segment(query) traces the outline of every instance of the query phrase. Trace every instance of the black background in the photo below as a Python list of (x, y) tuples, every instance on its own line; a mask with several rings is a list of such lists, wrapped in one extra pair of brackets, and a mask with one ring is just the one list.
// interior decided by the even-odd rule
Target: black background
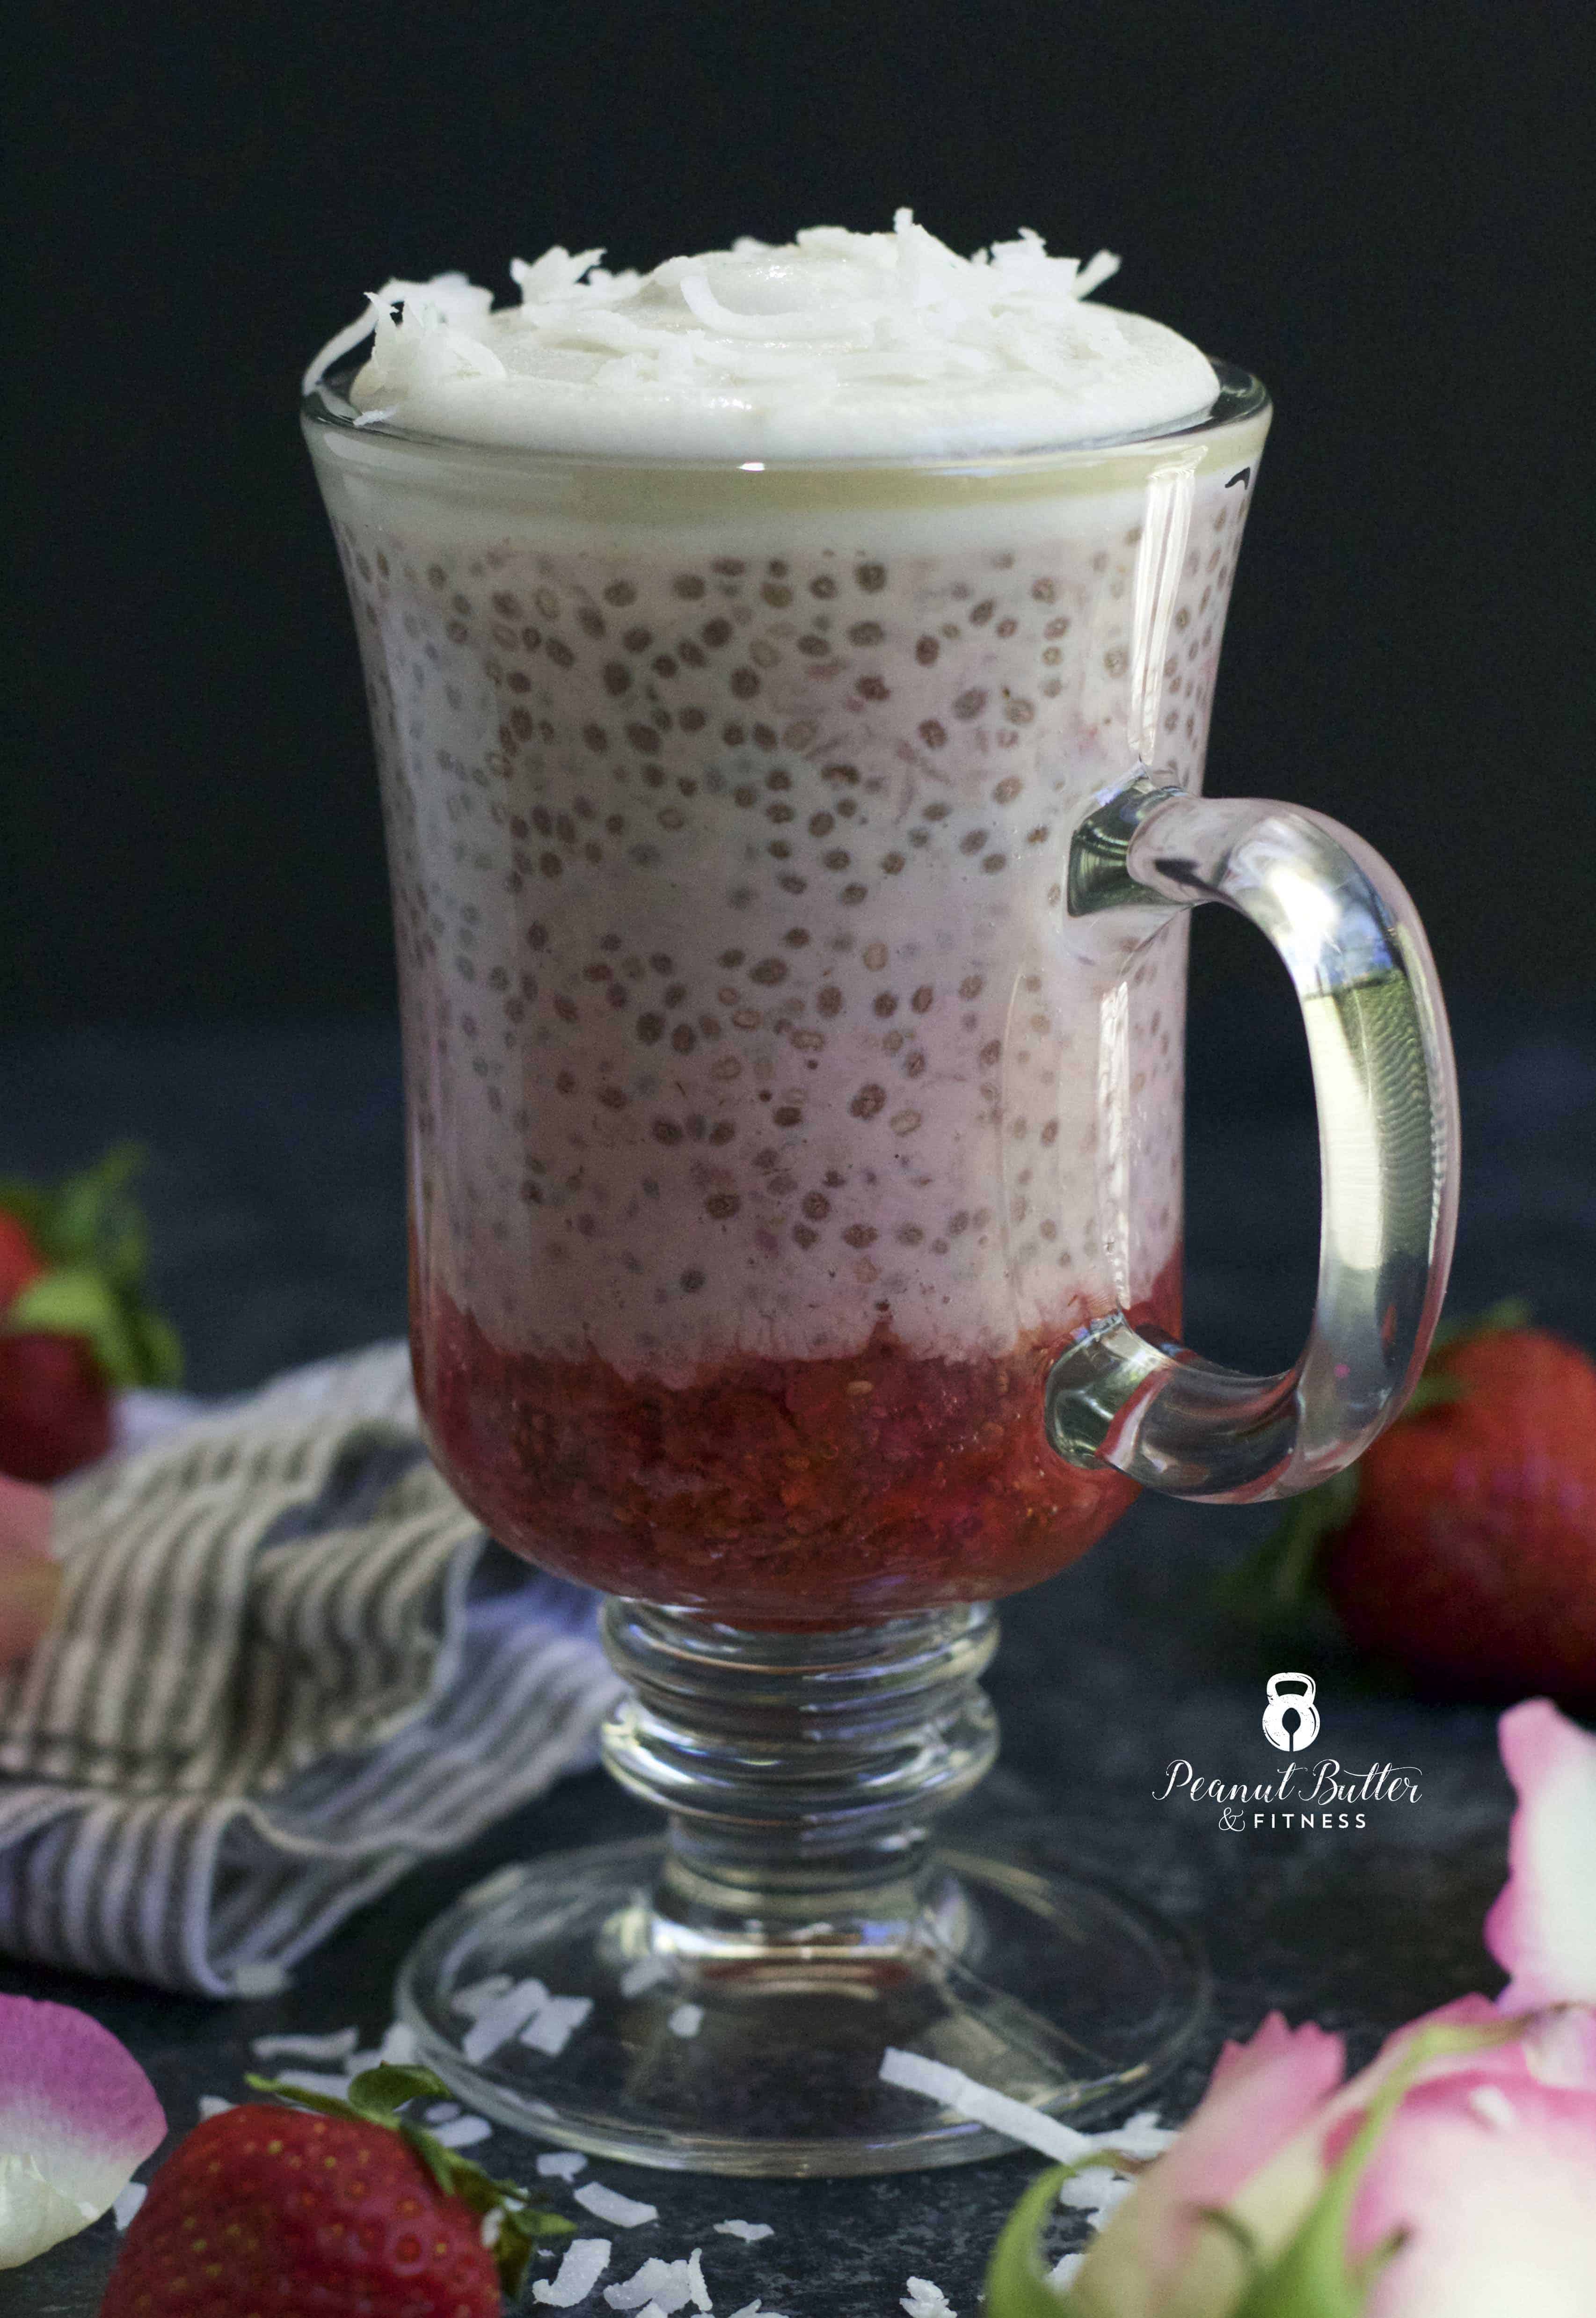
[[(4, 366), (21, 381), (24, 541), (13, 693), (23, 717), (0, 800), (0, 1020), (14, 1025), (292, 1015), (390, 1004), (391, 974), (380, 830), (352, 633), (293, 412), (299, 369), (381, 278), (459, 265), (507, 290), (509, 256), (600, 241), (620, 265), (820, 221), (883, 229), (900, 201), (961, 250), (1031, 223), (1067, 254), (1114, 247), (1126, 263), (1110, 294), (1264, 375), (1279, 406), (1231, 621), (1210, 760), (1210, 787), (1309, 801), (1353, 823), (1388, 855), (1420, 898), (1449, 987), (1533, 1003), (1589, 986), (1596, 804), (1590, 763), (1589, 371), (1576, 337), (1587, 302), (1589, 85), (1574, 54), (1583, 8), (949, 4), (579, 6), (477, 0), (467, 8), (50, 11), (26, 52), (18, 153), (24, 267)], [(1198, 984), (1210, 1002), (1269, 984), (1246, 933), (1203, 929)]]

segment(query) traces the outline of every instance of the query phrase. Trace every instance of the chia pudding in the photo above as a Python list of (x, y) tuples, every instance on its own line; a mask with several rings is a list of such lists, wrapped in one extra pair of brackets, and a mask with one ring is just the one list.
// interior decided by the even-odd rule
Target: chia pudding
[(1014, 1591), (1074, 1559), (1125, 1509), (1132, 1485), (1060, 1460), (1043, 1435), (1043, 1379), (1067, 1338), (1107, 1310), (1179, 1327), (1185, 919), (1067, 918), (1062, 894), (1071, 834), (1096, 798), (1143, 762), (1198, 786), (1223, 622), (1261, 427), (972, 461), (587, 455), (358, 424), (346, 409), (308, 427), (356, 615), (383, 786), (405, 1028), (417, 1385), (435, 1454), (453, 1485), (506, 1544), (587, 1583), (754, 1626), (868, 1619)]

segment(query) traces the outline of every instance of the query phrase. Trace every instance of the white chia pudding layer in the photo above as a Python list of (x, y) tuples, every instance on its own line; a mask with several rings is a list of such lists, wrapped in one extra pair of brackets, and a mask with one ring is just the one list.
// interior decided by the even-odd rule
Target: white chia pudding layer
[(1062, 894), (1071, 835), (1094, 799), (1143, 763), (1198, 786), (1221, 636), (1257, 442), (1032, 473), (1022, 490), (946, 472), (893, 487), (845, 468), (762, 476), (530, 459), (512, 487), (504, 457), (309, 428), (355, 612), (381, 768), (405, 1015), (418, 1286), (448, 1298), (502, 1347), (682, 1384), (739, 1358), (852, 1355), (881, 1328), (918, 1354), (986, 1358), (1146, 1296), (1179, 1250), (1185, 920), (1068, 919)]

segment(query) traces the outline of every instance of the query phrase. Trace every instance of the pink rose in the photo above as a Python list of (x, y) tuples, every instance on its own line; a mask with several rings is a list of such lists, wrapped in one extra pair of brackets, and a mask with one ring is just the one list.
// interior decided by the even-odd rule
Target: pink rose
[(1199, 2107), (1166, 2153), (1142, 2172), (1062, 2292), (1045, 2283), (1034, 2254), (1037, 2229), (1057, 2192), (1038, 2183), (1000, 2240), (989, 2281), (988, 2318), (1592, 2318), (1596, 2313), (1596, 1742), (1545, 1702), (1529, 1702), (1502, 1718), (1502, 1753), (1520, 1797), (1511, 1838), (1509, 1882), (1486, 1919), (1485, 1940), (1511, 1979), (1500, 2000), (1469, 1996), (1398, 2031), (1367, 2069), (1344, 2085), (1340, 2039), (1271, 2015), (1247, 2044), (1225, 2046)]

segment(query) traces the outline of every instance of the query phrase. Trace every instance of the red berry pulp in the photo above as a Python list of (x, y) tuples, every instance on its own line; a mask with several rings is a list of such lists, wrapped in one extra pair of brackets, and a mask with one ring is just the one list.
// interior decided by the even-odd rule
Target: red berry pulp
[[(1135, 1486), (1110, 1469), (1087, 1470), (1064, 1462), (1045, 1442), (1043, 1385), (1062, 1341), (1053, 1334), (1022, 1341), (1002, 1357), (939, 1358), (908, 1352), (883, 1323), (861, 1352), (847, 1358), (739, 1358), (678, 1387), (623, 1377), (604, 1360), (561, 1360), (504, 1350), (441, 1290), (414, 1312), (417, 1380), (431, 1444), (443, 1471), (499, 1541), (546, 1568), (613, 1593), (692, 1609), (730, 1624), (770, 1630), (872, 1622), (937, 1604), (995, 1598), (1038, 1582), (1080, 1556), (1128, 1506)], [(1179, 1322), (1179, 1256), (1134, 1316), (1173, 1333)]]

